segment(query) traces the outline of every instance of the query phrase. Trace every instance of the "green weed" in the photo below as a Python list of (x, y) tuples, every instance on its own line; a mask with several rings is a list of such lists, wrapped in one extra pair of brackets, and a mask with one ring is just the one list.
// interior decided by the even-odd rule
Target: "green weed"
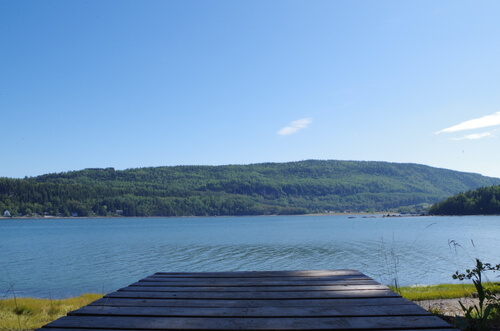
[(468, 279), (472, 281), (477, 292), (478, 303), (467, 308), (461, 301), (460, 304), (465, 316), (464, 318), (457, 316), (456, 318), (457, 326), (462, 330), (472, 330), (489, 331), (488, 319), (493, 316), (494, 309), (498, 308), (500, 304), (500, 300), (497, 295), (498, 289), (487, 288), (483, 282), (484, 271), (496, 271), (500, 270), (500, 264), (495, 266), (488, 263), (483, 263), (478, 259), (476, 257), (476, 266), (473, 270), (467, 269), (463, 274), (456, 271), (452, 278), (462, 280)]

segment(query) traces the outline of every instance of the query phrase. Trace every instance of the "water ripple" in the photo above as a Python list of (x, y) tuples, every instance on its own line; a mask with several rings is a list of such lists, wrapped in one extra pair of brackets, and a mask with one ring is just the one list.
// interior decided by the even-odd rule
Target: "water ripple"
[[(19, 295), (56, 298), (76, 295), (86, 292), (109, 292), (156, 272), (323, 269), (347, 268), (360, 270), (380, 282), (387, 284), (397, 281), (403, 285), (451, 282), (451, 273), (472, 266), (474, 256), (496, 263), (497, 239), (500, 235), (499, 217), (378, 219), (354, 221), (342, 216), (309, 217), (274, 217), (159, 219), (14, 220), (0, 222), (0, 294), (10, 296), (14, 289)], [(450, 239), (460, 242), (461, 246), (451, 248), (448, 244)], [(481, 227), (473, 226), (479, 222)]]

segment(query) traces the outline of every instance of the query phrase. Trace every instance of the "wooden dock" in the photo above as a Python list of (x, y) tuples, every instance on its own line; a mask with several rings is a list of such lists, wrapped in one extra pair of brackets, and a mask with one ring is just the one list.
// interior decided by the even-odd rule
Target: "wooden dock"
[(171, 273), (157, 273), (110, 294), (43, 327), (40, 331), (87, 330), (276, 330), (453, 330), (452, 326), (413, 303), (401, 297), (389, 289), (356, 270), (313, 270), (307, 271)]

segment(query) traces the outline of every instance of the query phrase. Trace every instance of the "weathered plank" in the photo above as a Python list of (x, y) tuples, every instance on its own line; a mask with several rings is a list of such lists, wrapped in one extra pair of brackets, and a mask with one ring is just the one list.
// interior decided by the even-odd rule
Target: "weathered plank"
[(183, 272), (179, 273), (173, 272), (165, 273), (161, 272), (155, 273), (152, 277), (160, 276), (163, 277), (199, 278), (243, 278), (266, 277), (314, 277), (337, 276), (356, 276), (367, 277), (362, 273), (353, 269), (338, 269), (336, 270), (308, 270), (286, 271), (244, 271), (222, 272)]
[(108, 294), (104, 297), (138, 298), (136, 299), (149, 298), (166, 299), (170, 298), (185, 299), (210, 299), (214, 300), (223, 299), (238, 299), (242, 300), (253, 299), (265, 299), (269, 300), (278, 299), (315, 299), (338, 298), (356, 298), (379, 297), (399, 297), (399, 295), (389, 290), (354, 290), (350, 291), (306, 291), (284, 292), (145, 292), (123, 291), (119, 291)]
[(390, 305), (373, 305), (369, 306), (359, 306), (354, 310), (352, 306), (318, 307), (290, 307), (286, 308), (282, 307), (242, 307), (238, 308), (232, 307), (132, 307), (87, 306), (67, 314), (73, 316), (91, 315), (100, 316), (149, 316), (172, 317), (315, 317), (356, 316), (391, 316), (420, 315), (425, 316), (430, 315), (426, 310), (416, 305), (404, 305), (400, 306)]
[(271, 286), (263, 287), (259, 286), (231, 287), (216, 286), (206, 287), (185, 287), (177, 286), (179, 287), (141, 286), (130, 286), (120, 289), (119, 291), (155, 292), (256, 292), (254, 291), (263, 292), (275, 292), (318, 291), (342, 291), (365, 290), (389, 290), (388, 287), (380, 284), (374, 285), (335, 285), (327, 285), (316, 286), (312, 285), (308, 286)]
[(367, 280), (372, 279), (366, 276), (351, 275), (337, 276), (313, 277), (300, 276), (294, 277), (256, 277), (258, 276), (250, 277), (192, 277), (165, 277), (161, 276), (151, 275), (142, 280), (155, 281), (176, 281), (187, 282), (210, 281), (246, 281), (250, 282), (263, 281), (270, 281), (274, 280), (287, 281), (305, 281), (314, 280), (321, 281), (356, 280)]
[(168, 279), (160, 278), (152, 278), (148, 277), (130, 285), (132, 286), (216, 286), (293, 286), (316, 285), (330, 285), (334, 283), (337, 285), (364, 285), (379, 284), (379, 283), (367, 277), (363, 278), (358, 277), (354, 278), (347, 278), (337, 279), (329, 277), (325, 279), (303, 278), (292, 280), (288, 279), (251, 278), (208, 278), (204, 279), (194, 278), (187, 278), (184, 280), (177, 278)]
[(95, 301), (89, 305), (102, 306), (159, 307), (243, 307), (247, 308), (258, 307), (290, 307), (343, 306), (359, 306), (382, 305), (416, 305), (412, 302), (400, 297), (376, 298), (353, 298), (345, 299), (341, 298), (327, 299), (307, 299), (261, 300), (226, 300), (222, 299), (218, 300), (204, 299), (145, 299), (115, 298), (107, 297)]
[(380, 316), (346, 317), (324, 317), (302, 318), (292, 317), (270, 318), (255, 317), (245, 318), (212, 318), (194, 317), (184, 318), (180, 317), (108, 316), (66, 316), (46, 325), (50, 327), (101, 328), (108, 329), (127, 329), (132, 328), (154, 330), (278, 330), (293, 330), (356, 329), (364, 329), (397, 328), (413, 328), (417, 325), (422, 328), (437, 327), (445, 328), (450, 325), (434, 316)]
[[(81, 328), (65, 327), (59, 328), (61, 327), (55, 328), (47, 327), (46, 329), (44, 326), (43, 331), (65, 331), (63, 330), (71, 331), (90, 331), (88, 330), (97, 331), (108, 331), (111, 329), (95, 328), (90, 329), (86, 328)], [(429, 327), (431, 328), (398, 328), (397, 331), (450, 331), (455, 329), (449, 328), (435, 328)], [(144, 331), (143, 327), (139, 329), (137, 328), (131, 329), (133, 328), (128, 328), (125, 330), (130, 331)], [(393, 331), (396, 329), (377, 329), (377, 331)], [(333, 329), (328, 329), (331, 330), (335, 330)]]
[(106, 296), (45, 326), (43, 331), (124, 330), (311, 330), (427, 330), (453, 330), (451, 326), (358, 271), (340, 270), (265, 272), (160, 273), (150, 276)]

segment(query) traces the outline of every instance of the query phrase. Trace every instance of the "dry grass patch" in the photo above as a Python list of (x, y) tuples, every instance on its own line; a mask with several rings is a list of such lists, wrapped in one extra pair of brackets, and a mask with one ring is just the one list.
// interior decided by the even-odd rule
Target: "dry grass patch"
[(0, 330), (33, 330), (42, 326), (65, 315), (69, 312), (80, 308), (104, 296), (100, 294), (84, 294), (78, 297), (57, 300), (28, 298), (13, 298), (0, 300)]

